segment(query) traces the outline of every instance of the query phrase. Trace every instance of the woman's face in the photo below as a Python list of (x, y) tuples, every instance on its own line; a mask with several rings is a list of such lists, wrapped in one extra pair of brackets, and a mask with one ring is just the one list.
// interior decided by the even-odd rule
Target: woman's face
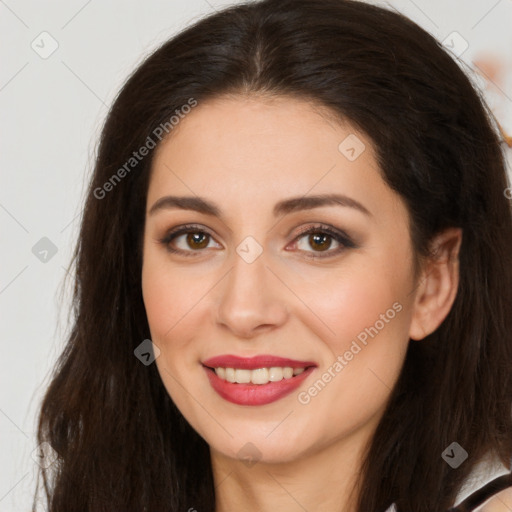
[(161, 350), (155, 362), (167, 391), (190, 424), (210, 445), (213, 451), (227, 457), (259, 459), (270, 462), (286, 462), (310, 455), (348, 440), (368, 438), (374, 430), (401, 369), (409, 339), (414, 297), (413, 263), (407, 211), (401, 199), (382, 180), (370, 140), (349, 124), (341, 125), (325, 119), (306, 102), (285, 97), (273, 100), (238, 98), (217, 99), (194, 107), (160, 146), (155, 156), (147, 199), (142, 278), (144, 300), (153, 343)]

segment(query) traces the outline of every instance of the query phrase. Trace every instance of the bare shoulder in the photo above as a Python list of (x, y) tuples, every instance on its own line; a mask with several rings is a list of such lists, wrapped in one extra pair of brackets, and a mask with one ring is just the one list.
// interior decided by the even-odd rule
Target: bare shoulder
[(476, 512), (512, 512), (512, 486), (498, 493), (489, 500), (479, 508), (474, 511)]

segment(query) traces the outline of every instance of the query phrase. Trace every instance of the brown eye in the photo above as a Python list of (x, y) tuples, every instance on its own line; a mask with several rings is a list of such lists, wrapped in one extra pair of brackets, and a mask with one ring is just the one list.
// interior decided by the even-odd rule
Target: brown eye
[(295, 248), (304, 254), (306, 258), (324, 258), (337, 255), (345, 250), (356, 247), (356, 244), (343, 232), (325, 225), (312, 226), (302, 230), (300, 234), (295, 238), (294, 242)]
[(319, 233), (313, 233), (315, 234), (310, 234), (308, 238), (308, 242), (312, 248), (316, 248), (320, 251), (324, 251), (330, 248), (332, 242), (332, 238), (330, 235)]
[(187, 234), (186, 241), (189, 247), (193, 249), (202, 249), (208, 246), (209, 238), (210, 238), (208, 234), (201, 232), (191, 233)]
[(199, 227), (191, 225), (192, 226), (183, 226), (171, 232), (162, 239), (160, 241), (170, 253), (176, 253), (187, 256), (193, 256), (198, 254), (209, 248), (222, 248), (222, 246), (217, 243), (211, 235)]
[(339, 236), (335, 236), (323, 231), (317, 230), (314, 232), (305, 233), (297, 238), (297, 248), (302, 251), (309, 253), (317, 253), (328, 252), (329, 254), (337, 252), (340, 248), (343, 249), (344, 245), (343, 241)]

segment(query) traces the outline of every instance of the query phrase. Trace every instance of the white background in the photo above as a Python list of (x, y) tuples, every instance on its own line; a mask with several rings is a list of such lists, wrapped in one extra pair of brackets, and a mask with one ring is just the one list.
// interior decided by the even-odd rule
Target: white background
[[(1, 252), (0, 269), (1, 347), (0, 372), (0, 511), (29, 511), (34, 486), (35, 464), (30, 455), (36, 446), (34, 437), (36, 412), (52, 366), (63, 346), (69, 305), (69, 287), (63, 283), (77, 232), (85, 186), (92, 168), (98, 135), (109, 105), (125, 78), (147, 53), (192, 21), (232, 2), (212, 0), (162, 1), (81, 0), (53, 1), (0, 0), (0, 116), (2, 132), (0, 152), (1, 187), (0, 194)], [(487, 53), (500, 56), (508, 66), (508, 78), (487, 90), (490, 101), (503, 125), (512, 133), (512, 57), (507, 49), (512, 49), (512, 0), (390, 0), (389, 5), (409, 16), (442, 41), (456, 30), (469, 45), (461, 57), (469, 63)], [(58, 252), (45, 263), (33, 254), (32, 247), (43, 237), (50, 238)], [(45, 31), (58, 42), (58, 49), (45, 60), (32, 49), (31, 44), (42, 46), (40, 34)], [(45, 39), (45, 49), (50, 48), (51, 39)]]

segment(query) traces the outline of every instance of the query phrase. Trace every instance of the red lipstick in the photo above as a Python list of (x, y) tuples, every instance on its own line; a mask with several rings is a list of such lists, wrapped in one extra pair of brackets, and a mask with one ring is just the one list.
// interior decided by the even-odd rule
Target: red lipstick
[[(240, 405), (264, 405), (275, 401), (289, 394), (299, 387), (315, 368), (316, 364), (310, 361), (302, 361), (268, 355), (261, 355), (247, 358), (231, 355), (221, 355), (206, 360), (202, 363), (212, 388), (223, 398), (228, 401)], [(229, 368), (249, 370), (273, 367), (303, 369), (302, 373), (289, 378), (284, 378), (276, 382), (269, 382), (265, 384), (241, 383), (231, 383), (215, 374), (214, 368)]]
[(209, 359), (203, 362), (203, 365), (212, 368), (220, 367), (227, 368), (252, 369), (275, 367), (281, 367), (304, 368), (317, 365), (313, 362), (309, 361), (301, 361), (269, 355), (261, 355), (247, 358), (231, 355), (221, 355)]

